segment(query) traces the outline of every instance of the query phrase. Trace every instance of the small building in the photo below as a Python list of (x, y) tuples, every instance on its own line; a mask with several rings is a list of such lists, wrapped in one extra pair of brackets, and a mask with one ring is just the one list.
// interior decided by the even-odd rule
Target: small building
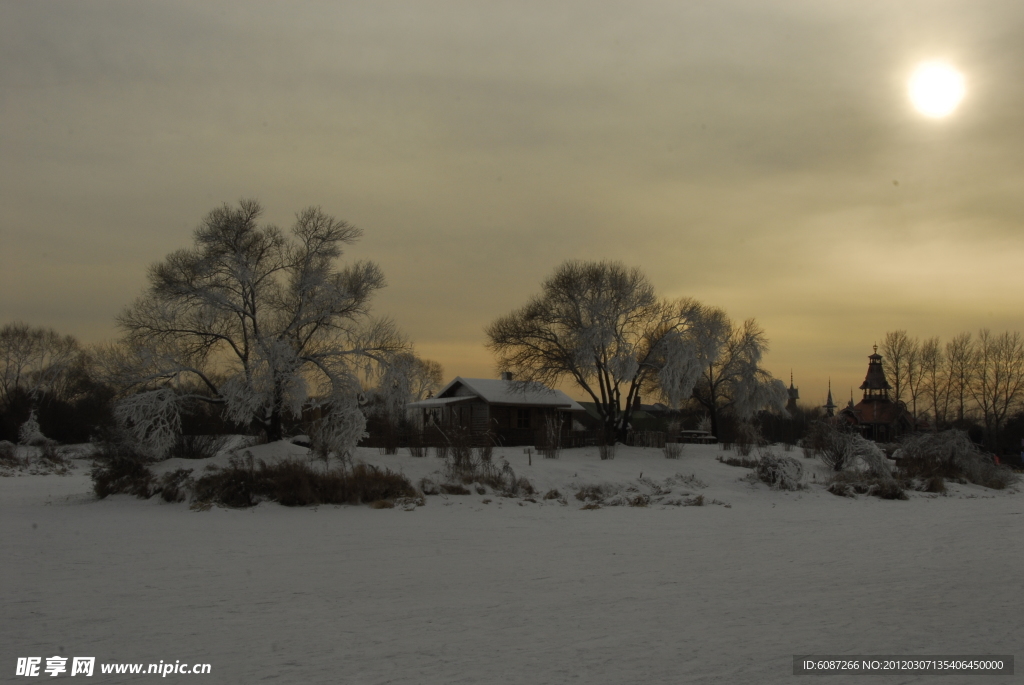
[(585, 415), (584, 408), (560, 390), (550, 389), (541, 384), (514, 381), (510, 373), (503, 373), (501, 379), (488, 379), (456, 377), (440, 390), (435, 397), (408, 404), (409, 408), (420, 412), (423, 427), (435, 426), (443, 430), (447, 428), (462, 428), (479, 434), (489, 433), (496, 437), (500, 444), (509, 445), (535, 444), (535, 435), (556, 425), (561, 431), (571, 430), (573, 420)]
[(839, 418), (856, 428), (864, 437), (876, 441), (889, 442), (906, 432), (913, 430), (915, 423), (912, 416), (903, 402), (890, 400), (889, 392), (892, 388), (886, 379), (882, 365), (882, 356), (877, 353), (877, 345), (875, 345), (873, 354), (869, 356), (869, 363), (865, 380), (860, 387), (864, 392), (862, 400), (854, 406), (851, 399), (850, 405), (839, 413)]

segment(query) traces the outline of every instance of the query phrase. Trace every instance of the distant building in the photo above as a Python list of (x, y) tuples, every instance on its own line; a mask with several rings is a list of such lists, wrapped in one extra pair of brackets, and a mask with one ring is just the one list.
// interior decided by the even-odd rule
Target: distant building
[[(835, 417), (835, 410), (837, 407), (833, 400), (831, 389), (830, 379), (829, 378), (828, 389), (827, 403), (822, 407), (826, 410), (826, 416), (830, 418)], [(851, 403), (852, 406), (852, 400)]]
[(869, 364), (865, 379), (860, 387), (864, 392), (862, 400), (854, 406), (852, 396), (850, 405), (839, 413), (839, 419), (847, 422), (854, 427), (865, 437), (872, 440), (887, 442), (914, 428), (913, 418), (903, 402), (895, 402), (890, 399), (889, 392), (892, 388), (886, 379), (882, 365), (882, 356), (877, 354), (877, 344), (873, 354), (869, 356)]
[(535, 432), (545, 430), (548, 420), (557, 420), (558, 424), (567, 428), (572, 426), (572, 421), (585, 415), (585, 409), (560, 390), (552, 390), (538, 383), (513, 382), (511, 373), (503, 373), (501, 379), (486, 379), (457, 377), (440, 390), (435, 397), (408, 404), (409, 408), (421, 412), (422, 425), (442, 428), (464, 428), (476, 433), (490, 432), (504, 445), (533, 444)]
[(793, 383), (793, 374), (791, 369), (791, 383), (788, 389), (788, 399), (786, 408), (792, 415), (798, 411), (797, 402), (799, 398), (799, 393), (798, 388), (795, 387)]

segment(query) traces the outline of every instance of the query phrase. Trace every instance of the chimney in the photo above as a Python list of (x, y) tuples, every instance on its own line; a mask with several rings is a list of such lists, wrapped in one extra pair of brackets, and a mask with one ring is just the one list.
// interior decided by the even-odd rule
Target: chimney
[(505, 372), (501, 372), (500, 376), (501, 380), (507, 381), (511, 381), (513, 380), (513, 376), (512, 372), (504, 371)]

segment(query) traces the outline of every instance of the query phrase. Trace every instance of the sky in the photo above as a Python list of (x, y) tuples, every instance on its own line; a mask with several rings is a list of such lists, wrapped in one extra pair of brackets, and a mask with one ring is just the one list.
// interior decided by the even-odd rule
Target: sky
[[(776, 0), (499, 2), (396, 0), (324, 2), (0, 0), (0, 323), (19, 320), (97, 342), (116, 338), (115, 315), (144, 290), (147, 266), (191, 242), (192, 231), (211, 209), (249, 197), (261, 200), (267, 221), (288, 228), (297, 211), (314, 204), (366, 233), (345, 258), (376, 260), (389, 281), (374, 310), (395, 320), (422, 354), (443, 364), (446, 376), (493, 377), (497, 371), (485, 344), (484, 326), (526, 302), (565, 259), (615, 259), (643, 269), (663, 297), (689, 296), (725, 309), (736, 321), (755, 316), (772, 342), (765, 366), (788, 383), (791, 370), (804, 404), (823, 404), (829, 378), (838, 401), (862, 383), (871, 346), (892, 329), (945, 340), (963, 330), (1022, 330), (1024, 191), (1024, 3), (1009, 1)], [(915, 64), (942, 59), (964, 73), (967, 94), (957, 111), (942, 120), (921, 116), (906, 95)]]

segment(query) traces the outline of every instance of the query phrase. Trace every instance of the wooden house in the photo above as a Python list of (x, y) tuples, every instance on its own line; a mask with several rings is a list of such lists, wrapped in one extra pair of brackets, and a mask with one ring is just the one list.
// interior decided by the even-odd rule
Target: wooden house
[(458, 376), (431, 398), (411, 403), (407, 407), (419, 412), (423, 427), (435, 426), (443, 430), (450, 428), (468, 429), (475, 433), (490, 432), (504, 445), (535, 444), (534, 437), (537, 432), (546, 430), (552, 421), (564, 431), (571, 428), (573, 419), (585, 414), (583, 407), (560, 390), (552, 390), (540, 384), (515, 381), (506, 373), (499, 379), (464, 378)]

